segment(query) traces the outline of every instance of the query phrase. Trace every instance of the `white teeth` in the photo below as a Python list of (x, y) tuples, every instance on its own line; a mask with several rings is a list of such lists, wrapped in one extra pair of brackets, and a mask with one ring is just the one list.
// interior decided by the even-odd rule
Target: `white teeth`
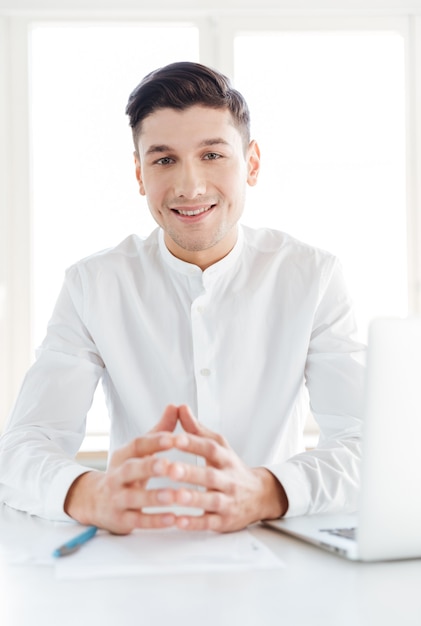
[(182, 209), (177, 209), (178, 213), (185, 216), (195, 216), (205, 212), (208, 210), (209, 210), (210, 206), (206, 207), (190, 211), (180, 210)]

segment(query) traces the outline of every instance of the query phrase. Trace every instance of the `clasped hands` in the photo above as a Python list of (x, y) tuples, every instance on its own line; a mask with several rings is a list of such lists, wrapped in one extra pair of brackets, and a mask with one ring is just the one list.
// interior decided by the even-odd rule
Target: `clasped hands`
[[(284, 489), (271, 472), (264, 468), (250, 468), (246, 466), (222, 436), (207, 429), (196, 420), (188, 406), (170, 406), (166, 408), (160, 421), (147, 435), (137, 438), (114, 453), (106, 472), (87, 472), (75, 480), (66, 497), (65, 510), (72, 517), (83, 524), (92, 524), (118, 534), (126, 534), (137, 528), (164, 528), (172, 526), (188, 530), (209, 530), (224, 532), (239, 530), (258, 520), (278, 518), (286, 512), (288, 504)], [(198, 466), (166, 459), (164, 455), (155, 456), (173, 448), (203, 457), (206, 465)], [(178, 515), (172, 512), (143, 512), (146, 508), (169, 507), (173, 505), (203, 510), (202, 514)], [(148, 480), (157, 477), (164, 477), (176, 482), (187, 483), (187, 487), (147, 489)], [(185, 432), (174, 433), (178, 421)]]

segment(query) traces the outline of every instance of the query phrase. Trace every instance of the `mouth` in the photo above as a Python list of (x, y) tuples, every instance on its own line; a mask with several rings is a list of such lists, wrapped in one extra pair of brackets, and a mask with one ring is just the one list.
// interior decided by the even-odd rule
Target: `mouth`
[(214, 208), (217, 205), (213, 204), (208, 205), (200, 207), (192, 208), (172, 208), (171, 210), (176, 213), (182, 216), (187, 217), (195, 217), (203, 214)]

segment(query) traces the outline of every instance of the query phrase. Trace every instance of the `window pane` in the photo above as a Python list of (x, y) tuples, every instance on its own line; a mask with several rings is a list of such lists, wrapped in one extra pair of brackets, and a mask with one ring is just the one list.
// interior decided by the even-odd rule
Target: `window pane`
[(115, 244), (132, 232), (147, 233), (155, 225), (143, 200), (138, 193), (134, 173), (132, 140), (127, 118), (124, 112), (129, 94), (146, 73), (164, 64), (179, 60), (198, 60), (198, 32), (196, 27), (185, 25), (72, 25), (35, 26), (32, 33), (31, 50), (31, 94), (33, 185), (34, 329), (35, 346), (41, 341), (45, 332), (45, 327), (62, 281), (64, 268), (85, 255)]
[[(148, 72), (168, 63), (181, 60), (197, 61), (199, 54), (199, 37), (197, 27), (187, 24), (71, 24), (37, 24), (32, 30), (30, 46), (31, 60), (31, 119), (33, 203), (33, 274), (34, 346), (41, 342), (63, 279), (64, 269), (80, 258), (101, 249), (115, 245), (133, 231), (145, 236), (155, 226), (144, 199), (139, 196), (135, 177), (131, 133), (124, 110), (129, 94)], [(90, 429), (104, 429), (100, 422), (90, 416)]]
[(235, 85), (246, 95), (251, 110), (253, 136), (258, 140), (262, 154), (262, 169), (259, 184), (250, 193), (244, 221), (253, 226), (273, 226), (338, 255), (342, 262), (349, 287), (354, 298), (361, 335), (364, 340), (369, 319), (377, 315), (405, 315), (407, 311), (405, 164), (404, 41), (397, 33), (319, 32), (262, 32), (238, 34), (235, 41)]

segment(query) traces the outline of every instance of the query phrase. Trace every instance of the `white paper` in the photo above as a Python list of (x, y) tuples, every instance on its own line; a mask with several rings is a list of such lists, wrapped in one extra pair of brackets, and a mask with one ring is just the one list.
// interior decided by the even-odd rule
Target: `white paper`
[(139, 530), (125, 536), (118, 536), (100, 531), (95, 537), (84, 545), (74, 554), (56, 559), (56, 576), (60, 579), (76, 579), (147, 574), (161, 574), (185, 572), (234, 571), (253, 569), (277, 569), (283, 567), (283, 563), (262, 543), (246, 530), (233, 533), (221, 534), (210, 532), (193, 532), (170, 529), (166, 530)]

